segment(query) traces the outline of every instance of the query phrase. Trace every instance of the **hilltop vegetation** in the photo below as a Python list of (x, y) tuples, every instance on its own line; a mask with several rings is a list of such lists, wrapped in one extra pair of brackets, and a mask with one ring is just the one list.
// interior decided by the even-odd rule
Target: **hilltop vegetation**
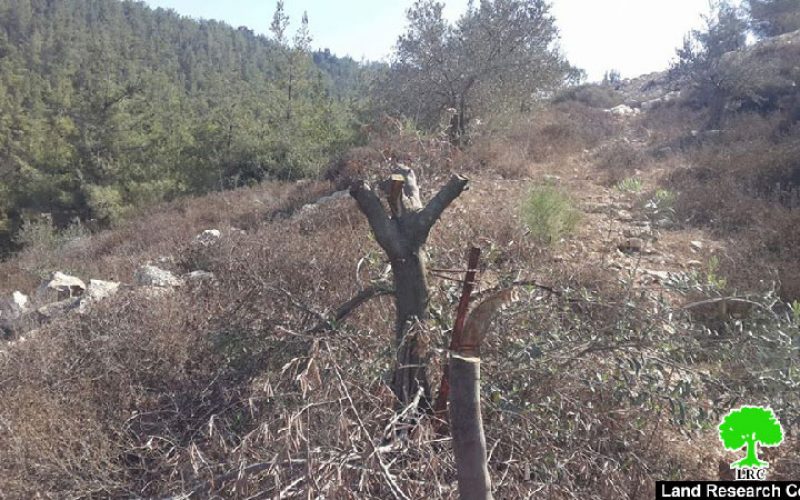
[(357, 133), (356, 116), (364, 100), (367, 69), (348, 59), (337, 58), (328, 53), (311, 54), (307, 22), (296, 35), (276, 32), (270, 39), (214, 21), (196, 21), (162, 9), (152, 10), (141, 2), (108, 0), (16, 0), (0, 3), (0, 248), (5, 247), (24, 219), (48, 212), (60, 228), (76, 218), (82, 221), (96, 219), (102, 226), (119, 220), (133, 207), (141, 207), (175, 196), (243, 185), (269, 178), (296, 178), (318, 174), (332, 154), (353, 143)]

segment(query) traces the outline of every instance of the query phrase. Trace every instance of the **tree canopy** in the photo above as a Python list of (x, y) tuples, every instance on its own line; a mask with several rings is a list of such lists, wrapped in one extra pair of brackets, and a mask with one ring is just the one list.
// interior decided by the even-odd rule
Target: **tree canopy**
[(418, 0), (408, 11), (408, 28), (399, 39), (393, 62), (383, 81), (381, 99), (393, 113), (406, 115), (426, 127), (433, 128), (447, 120), (446, 126), (452, 138), (463, 136), (471, 120), (482, 113), (500, 108), (524, 109), (537, 97), (537, 93), (554, 88), (575, 72), (564, 60), (556, 44), (558, 33), (546, 2), (542, 0), (481, 0), (477, 6), (471, 2), (466, 13), (453, 26), (443, 16), (443, 4), (432, 0)]
[(685, 37), (683, 46), (677, 50), (678, 59), (670, 69), (670, 78), (679, 83), (697, 103), (711, 108), (710, 127), (716, 127), (721, 119), (727, 97), (724, 74), (720, 66), (723, 56), (727, 53), (742, 49), (746, 46), (747, 40), (748, 25), (738, 8), (726, 0), (722, 0), (713, 5), (712, 13), (704, 18), (705, 24), (704, 28), (692, 31)]

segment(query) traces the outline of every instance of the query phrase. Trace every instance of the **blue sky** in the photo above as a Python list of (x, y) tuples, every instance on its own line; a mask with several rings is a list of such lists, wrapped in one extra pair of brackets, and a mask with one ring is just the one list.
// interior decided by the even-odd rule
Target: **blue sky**
[[(561, 47), (572, 63), (587, 70), (591, 78), (601, 78), (605, 71), (612, 68), (620, 70), (624, 76), (629, 77), (666, 68), (687, 31), (700, 25), (701, 15), (709, 10), (708, 0), (552, 0), (552, 9), (561, 33)], [(314, 48), (330, 48), (335, 54), (377, 60), (387, 57), (405, 25), (405, 12), (414, 0), (285, 0), (286, 9), (295, 25), (304, 11), (308, 12)], [(222, 20), (236, 27), (244, 25), (259, 33), (267, 32), (275, 5), (273, 0), (145, 0), (150, 6), (169, 8), (190, 17)], [(468, 0), (445, 0), (447, 17), (454, 20), (465, 10)]]

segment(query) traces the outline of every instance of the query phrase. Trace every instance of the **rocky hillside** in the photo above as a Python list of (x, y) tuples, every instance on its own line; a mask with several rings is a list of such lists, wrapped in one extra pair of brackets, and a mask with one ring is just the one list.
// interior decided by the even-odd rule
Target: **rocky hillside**
[[(518, 288), (521, 299), (497, 317), (482, 349), (482, 404), (497, 498), (651, 498), (655, 480), (728, 477), (735, 455), (720, 448), (716, 427), (722, 415), (743, 402), (772, 405), (790, 436), (781, 447), (765, 451), (772, 479), (788, 479), (800, 466), (797, 348), (800, 338), (796, 253), (786, 224), (800, 222), (786, 189), (759, 192), (757, 180), (778, 171), (796, 143), (797, 129), (784, 109), (730, 108), (722, 129), (706, 130), (706, 111), (649, 78), (614, 89), (602, 88), (560, 99), (514, 122), (506, 131), (478, 137), (466, 152), (393, 126), (341, 160), (326, 182), (274, 183), (160, 205), (104, 232), (63, 237), (44, 232), (36, 244), (0, 265), (3, 333), (0, 350), (0, 490), (12, 498), (62, 495), (78, 497), (179, 497), (322, 496), (338, 498), (456, 497), (452, 448), (432, 418), (410, 407), (397, 411), (388, 379), (393, 367), (394, 302), (389, 292), (370, 295), (345, 314), (342, 306), (390, 281), (389, 263), (352, 198), (342, 189), (351, 178), (383, 179), (391, 172), (383, 157), (405, 158), (416, 171), (426, 201), (454, 170), (470, 177), (469, 189), (448, 208), (427, 242), (432, 319), (418, 334), (433, 385), (437, 388), (458, 298), (466, 248), (475, 243), (483, 250), (476, 298), (505, 287)], [(612, 96), (596, 107), (585, 95)]]

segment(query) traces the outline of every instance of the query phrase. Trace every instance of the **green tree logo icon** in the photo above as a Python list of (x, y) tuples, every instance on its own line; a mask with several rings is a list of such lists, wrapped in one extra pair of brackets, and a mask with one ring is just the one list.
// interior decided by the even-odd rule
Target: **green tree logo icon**
[(768, 462), (762, 461), (758, 458), (758, 445), (772, 447), (780, 445), (783, 441), (783, 428), (771, 408), (744, 406), (737, 410), (732, 410), (723, 420), (719, 427), (720, 439), (727, 450), (736, 451), (746, 446), (746, 457), (730, 465), (734, 468), (768, 468)]

